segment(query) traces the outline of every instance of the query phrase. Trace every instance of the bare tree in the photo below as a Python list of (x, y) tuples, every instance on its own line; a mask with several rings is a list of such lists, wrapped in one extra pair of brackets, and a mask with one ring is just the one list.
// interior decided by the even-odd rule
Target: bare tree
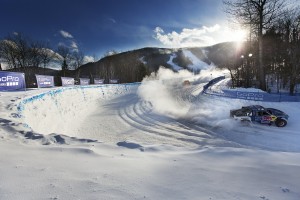
[(76, 70), (77, 70), (76, 74), (76, 78), (79, 78), (80, 76), (80, 71), (79, 67), (82, 65), (83, 65), (84, 59), (84, 54), (80, 51), (74, 51), (71, 56), (71, 65), (75, 71)]
[(18, 33), (18, 34), (12, 36), (10, 39), (12, 41), (16, 44), (16, 48), (17, 62), (20, 68), (23, 68), (25, 72), (26, 71), (26, 67), (28, 67), (30, 62), (30, 48), (29, 39), (22, 35), (23, 34)]
[(17, 56), (16, 45), (13, 41), (5, 39), (1, 41), (0, 42), (0, 57), (7, 65), (9, 69), (17, 69)]
[(93, 54), (92, 58), (93, 56), (93, 62), (97, 62), (95, 61), (99, 60), (98, 56), (95, 55), (97, 54)]
[(263, 35), (264, 31), (265, 31), (271, 27), (275, 19), (283, 12), (281, 12), (284, 5), (284, 1), (282, 0), (224, 0), (223, 2), (225, 6), (225, 12), (229, 14), (229, 16), (234, 18), (236, 22), (237, 22), (245, 26), (251, 27), (248, 29), (257, 36), (258, 44), (258, 67), (259, 65), (258, 72), (260, 85), (260, 89), (266, 90), (266, 85), (264, 68), (263, 57)]
[(32, 65), (34, 67), (39, 67), (42, 62), (41, 53), (40, 53), (42, 48), (42, 44), (39, 42), (33, 42), (30, 44), (29, 55), (29, 63), (30, 61), (29, 65)]
[[(31, 48), (30, 40), (26, 37), (19, 33), (19, 34), (10, 35), (0, 42), (0, 46), (1, 58), (7, 63), (9, 68), (15, 68), (13, 69), (22, 68), (25, 72), (27, 67), (32, 63), (32, 59), (33, 55), (31, 53), (33, 48)], [(37, 50), (37, 48), (34, 49)]]
[(61, 57), (61, 62), (62, 70), (64, 77), (66, 74), (66, 72), (69, 68), (70, 60), (71, 52), (70, 54), (70, 49), (68, 47), (61, 45), (59, 46), (58, 47), (57, 52)]
[(299, 78), (300, 74), (300, 17), (299, 6), (298, 9), (291, 10), (287, 10), (281, 18), (278, 23), (278, 28), (281, 32), (283, 43), (284, 44), (282, 48), (285, 50), (284, 55), (284, 59), (283, 57), (282, 62), (284, 65), (285, 71), (288, 76), (290, 92), (291, 95), (295, 94), (294, 93), (295, 87)]
[(83, 65), (84, 59), (84, 54), (80, 51), (74, 51), (71, 56), (72, 60), (72, 64), (71, 62), (72, 67), (76, 70), (77, 69), (82, 65)]
[(39, 52), (41, 60), (43, 64), (44, 69), (44, 73), (45, 73), (45, 69), (48, 63), (49, 64), (55, 57), (55, 52), (51, 50), (50, 45), (48, 43), (44, 43), (43, 42), (42, 47)]

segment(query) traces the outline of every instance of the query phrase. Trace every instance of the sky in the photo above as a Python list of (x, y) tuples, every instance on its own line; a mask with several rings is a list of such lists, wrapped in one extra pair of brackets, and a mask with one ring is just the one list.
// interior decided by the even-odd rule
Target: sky
[(221, 0), (74, 0), (0, 0), (0, 6), (1, 10), (0, 15), (0, 38), (4, 38), (10, 34), (15, 34), (20, 33), (34, 40), (43, 41), (48, 41), (51, 45), (52, 49), (56, 49), (58, 45), (64, 45), (69, 47), (76, 51), (81, 51), (87, 56), (100, 58), (106, 53), (113, 50), (119, 52), (148, 47), (157, 47), (176, 48), (190, 46), (205, 46), (215, 44), (221, 42), (240, 39), (241, 33), (236, 28), (232, 30), (228, 24), (226, 16), (222, 9), (223, 5)]

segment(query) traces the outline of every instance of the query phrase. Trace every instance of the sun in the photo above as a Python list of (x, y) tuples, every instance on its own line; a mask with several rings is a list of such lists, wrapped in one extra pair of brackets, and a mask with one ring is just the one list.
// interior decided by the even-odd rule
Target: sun
[(227, 29), (224, 33), (224, 41), (228, 41), (229, 43), (229, 41), (238, 42), (243, 42), (247, 40), (247, 31), (242, 29), (238, 29), (234, 30), (230, 29), (231, 30)]

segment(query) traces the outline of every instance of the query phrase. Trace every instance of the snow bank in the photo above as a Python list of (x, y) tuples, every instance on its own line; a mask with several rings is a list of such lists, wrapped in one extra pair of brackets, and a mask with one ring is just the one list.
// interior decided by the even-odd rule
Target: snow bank
[[(300, 196), (300, 144), (299, 124), (300, 108), (299, 103), (269, 103), (263, 102), (263, 106), (279, 108), (290, 115), (289, 124), (284, 128), (260, 125), (238, 126), (234, 129), (228, 130), (229, 122), (228, 109), (253, 103), (253, 101), (238, 100), (205, 95), (193, 95), (210, 76), (194, 76), (173, 74), (166, 70), (162, 70), (155, 76), (148, 77), (139, 87), (140, 99), (135, 95), (138, 85), (118, 85), (110, 86), (56, 89), (45, 92), (41, 89), (23, 92), (0, 93), (0, 199), (153, 199), (241, 199), (245, 200), (262, 199), (272, 199), (299, 200)], [(15, 133), (18, 127), (23, 132), (27, 130), (14, 118), (16, 103), (27, 96), (19, 105), (19, 113), (26, 122), (45, 132), (52, 126), (67, 126), (75, 132), (75, 128), (91, 110), (96, 109), (86, 119), (80, 133), (85, 137), (90, 130), (96, 129), (100, 137), (111, 138), (114, 134), (117, 142), (112, 145), (104, 142), (82, 143), (67, 143), (71, 145), (40, 145), (36, 141), (24, 139)], [(171, 112), (176, 116), (187, 104), (192, 105), (187, 113), (193, 114), (191, 120), (183, 119), (174, 120), (151, 112)], [(183, 86), (181, 80), (190, 80), (191, 85)], [(192, 150), (185, 148), (191, 144), (198, 146)], [(65, 138), (61, 135), (55, 135), (58, 141)], [(156, 145), (145, 146), (145, 142)], [(183, 148), (176, 148), (180, 143)], [(31, 96), (39, 92), (43, 94)], [(160, 94), (164, 95), (160, 102)], [(60, 127), (55, 128), (60, 132)]]
[(41, 134), (63, 133), (69, 136), (76, 136), (77, 134), (78, 128), (83, 121), (92, 111), (97, 110), (97, 103), (104, 100), (106, 101), (126, 93), (130, 93), (132, 88), (136, 87), (140, 84), (124, 84), (120, 85), (111, 85), (89, 86), (79, 87), (61, 88), (27, 98), (22, 101), (18, 106), (19, 114), (23, 119), (25, 124), (31, 128), (34, 131)]

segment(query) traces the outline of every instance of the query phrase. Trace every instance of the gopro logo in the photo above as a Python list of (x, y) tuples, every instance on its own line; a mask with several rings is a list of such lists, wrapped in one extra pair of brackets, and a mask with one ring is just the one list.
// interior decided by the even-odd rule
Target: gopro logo
[(5, 77), (0, 77), (0, 83), (2, 82), (1, 86), (2, 85), (6, 84), (4, 85), (8, 86), (18, 86), (19, 84), (19, 77), (13, 76), (3, 76)]
[(10, 76), (6, 76), (4, 77), (0, 77), (0, 82), (18, 82), (19, 81), (19, 77)]

